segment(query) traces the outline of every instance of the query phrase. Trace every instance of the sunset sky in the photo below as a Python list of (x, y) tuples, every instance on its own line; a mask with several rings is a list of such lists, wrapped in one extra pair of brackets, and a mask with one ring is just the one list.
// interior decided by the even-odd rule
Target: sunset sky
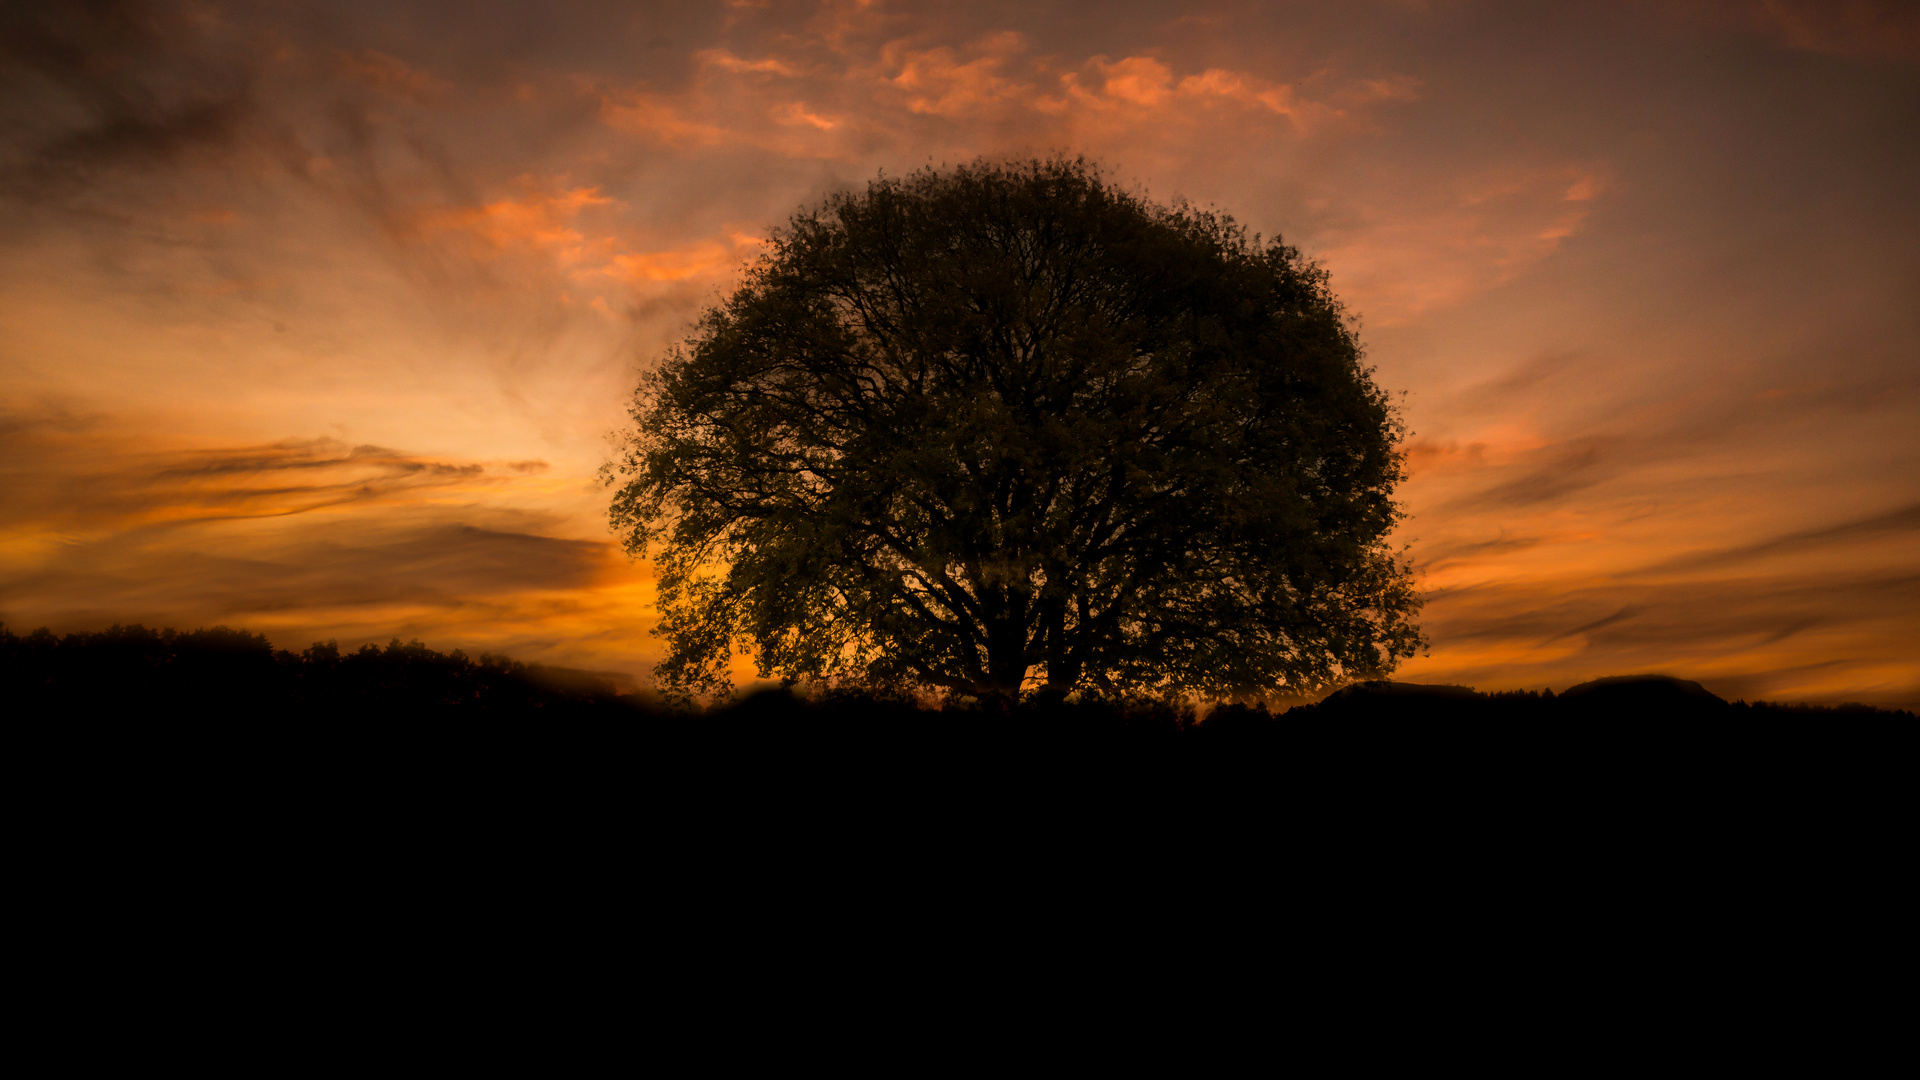
[(1412, 434), (1402, 539), (1420, 571), (1432, 648), (1395, 677), (1505, 690), (1650, 671), (1696, 679), (1725, 697), (1920, 705), (1920, 4), (1879, 2), (1419, 3), (354, 3), (37, 4), (0, 17), (0, 618), (13, 632), (93, 630), (114, 622), (248, 627), (287, 648), (401, 639), (644, 678), (657, 657), (650, 571), (619, 553), (597, 478), (635, 383), (796, 208), (876, 176), (983, 156), (1082, 154), (1151, 198), (1213, 206), (1317, 259), (1356, 316), (1379, 384), (1399, 397)]

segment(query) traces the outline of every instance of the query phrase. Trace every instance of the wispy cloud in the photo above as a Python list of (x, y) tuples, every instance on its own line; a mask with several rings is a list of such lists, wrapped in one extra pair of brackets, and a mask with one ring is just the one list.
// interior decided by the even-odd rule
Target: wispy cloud
[(1829, 526), (1794, 532), (1755, 543), (1691, 554), (1663, 562), (1649, 569), (1653, 571), (1674, 571), (1706, 567), (1722, 567), (1775, 556), (1801, 554), (1853, 543), (1891, 541), (1911, 543), (1920, 549), (1920, 517), (1920, 502), (1885, 513)]
[[(453, 461), (322, 438), (233, 447), (163, 450), (130, 446), (111, 424), (52, 412), (14, 412), (0, 426), (8, 499), (0, 507), (0, 619), (14, 626), (51, 621), (71, 628), (111, 620), (159, 623), (224, 622), (250, 625), (295, 648), (326, 636), (364, 640), (399, 633), (457, 642), (510, 642), (557, 659), (592, 659), (631, 671), (644, 643), (641, 602), (646, 583), (607, 540), (554, 536), (552, 517), (510, 509), (516, 490), (544, 483), (545, 461)], [(599, 616), (598, 636), (614, 631), (624, 654), (587, 657), (575, 646), (552, 655), (554, 623), (588, 612)]]

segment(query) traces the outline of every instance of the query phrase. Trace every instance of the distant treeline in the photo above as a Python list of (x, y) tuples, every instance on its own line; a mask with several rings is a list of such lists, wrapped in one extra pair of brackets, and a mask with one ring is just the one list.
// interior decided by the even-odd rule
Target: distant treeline
[(0, 684), (8, 700), (40, 711), (138, 716), (174, 712), (219, 716), (243, 714), (328, 716), (584, 714), (629, 712), (638, 707), (638, 698), (620, 695), (612, 684), (577, 672), (531, 665), (487, 653), (472, 659), (459, 649), (444, 655), (416, 641), (342, 652), (334, 642), (317, 643), (299, 653), (274, 649), (267, 637), (223, 626), (187, 631), (115, 625), (103, 631), (55, 636), (46, 627), (20, 637), (0, 623)]
[[(491, 654), (440, 653), (414, 640), (342, 653), (334, 643), (316, 643), (300, 653), (274, 649), (265, 636), (223, 626), (189, 631), (115, 625), (104, 631), (56, 636), (44, 627), (22, 637), (0, 624), (0, 687), (10, 705), (39, 713), (157, 715), (175, 711), (206, 716), (425, 717), (641, 715), (660, 712), (647, 701), (586, 673), (527, 664)], [(1143, 699), (1091, 700), (1023, 707), (1047, 729), (1153, 736), (1255, 737), (1268, 728), (1339, 719), (1392, 721), (1614, 719), (1916, 719), (1914, 712), (1865, 706), (1725, 702), (1694, 683), (1659, 677), (1600, 679), (1555, 695), (1551, 690), (1484, 693), (1460, 687), (1386, 683), (1357, 683), (1319, 702), (1275, 712), (1260, 704), (1231, 704), (1200, 711), (1189, 705)], [(719, 712), (734, 729), (826, 722), (893, 725), (916, 716), (991, 728), (1012, 716), (983, 716), (977, 703), (933, 709), (907, 699), (841, 691), (804, 700), (780, 693), (759, 694)]]

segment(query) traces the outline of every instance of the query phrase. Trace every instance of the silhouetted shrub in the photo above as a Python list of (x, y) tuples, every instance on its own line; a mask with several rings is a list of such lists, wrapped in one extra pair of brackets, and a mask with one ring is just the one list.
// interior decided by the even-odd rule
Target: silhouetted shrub
[(315, 644), (301, 653), (274, 650), (266, 637), (222, 626), (185, 632), (115, 624), (104, 631), (53, 636), (45, 627), (23, 638), (0, 626), (0, 682), (13, 705), (36, 719), (80, 718), (134, 721), (185, 718), (271, 720), (305, 718), (358, 722), (374, 718), (417, 718), (636, 710), (640, 703), (608, 685), (491, 655), (472, 660), (459, 650), (443, 655), (417, 642), (369, 645), (344, 656), (334, 642)]

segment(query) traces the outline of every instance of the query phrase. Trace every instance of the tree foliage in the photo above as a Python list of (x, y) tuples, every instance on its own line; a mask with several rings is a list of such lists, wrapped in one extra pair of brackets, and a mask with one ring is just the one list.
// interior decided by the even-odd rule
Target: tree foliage
[(976, 164), (880, 180), (796, 214), (742, 281), (638, 387), (628, 443), (604, 475), (617, 488), (610, 515), (632, 556), (654, 555), (667, 657), (656, 670), (663, 688), (685, 694), (725, 692), (732, 649), (747, 650), (766, 677), (939, 687), (966, 694), (1013, 696), (1025, 688), (1222, 696), (1277, 690), (1306, 693), (1349, 678), (1379, 676), (1421, 644), (1409, 574), (1384, 541), (1399, 518), (1392, 487), (1402, 478), (1399, 419), (1373, 379), (1325, 273), (1280, 242), (1261, 242), (1220, 212), (1157, 205), (1115, 186), (1081, 160)]

